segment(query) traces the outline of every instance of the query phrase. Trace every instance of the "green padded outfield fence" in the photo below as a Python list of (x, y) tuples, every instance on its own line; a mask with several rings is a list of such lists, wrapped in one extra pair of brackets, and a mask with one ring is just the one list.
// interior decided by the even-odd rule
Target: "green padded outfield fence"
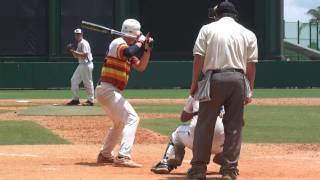
[[(70, 88), (70, 79), (77, 64), (69, 62), (61, 63), (48, 62), (46, 63), (0, 63), (0, 89), (13, 88), (43, 89), (54, 88)], [(257, 68), (256, 87), (261, 88), (269, 88), (298, 87), (303, 88), (316, 87), (320, 87), (320, 77), (319, 73), (320, 65), (320, 61), (303, 61), (297, 62), (267, 61), (263, 61), (257, 64)], [(129, 82), (128, 88), (189, 88), (191, 80), (192, 63), (191, 61), (181, 62), (163, 62), (152, 61), (146, 71), (142, 73), (139, 73), (133, 70)], [(94, 76), (94, 81), (97, 82), (101, 69), (102, 63), (95, 63)]]

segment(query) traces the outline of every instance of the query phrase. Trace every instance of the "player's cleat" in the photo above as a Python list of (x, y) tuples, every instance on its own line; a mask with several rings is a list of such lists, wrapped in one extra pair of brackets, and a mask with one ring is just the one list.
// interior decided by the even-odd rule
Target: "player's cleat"
[(111, 157), (107, 157), (103, 156), (101, 152), (100, 152), (97, 158), (97, 164), (109, 164), (114, 163), (114, 157), (113, 156)]
[(151, 171), (157, 174), (168, 174), (175, 168), (173, 168), (170, 166), (165, 162), (160, 161), (160, 162), (153, 167), (152, 166)]
[(88, 100), (81, 105), (85, 106), (94, 106), (94, 103)]
[(131, 160), (131, 158), (123, 156), (117, 156), (114, 160), (114, 166), (121, 167), (137, 168), (143, 167), (142, 166), (142, 165), (135, 162)]
[(80, 105), (80, 101), (78, 100), (71, 100), (71, 101), (66, 104), (66, 105), (71, 106), (76, 105)]

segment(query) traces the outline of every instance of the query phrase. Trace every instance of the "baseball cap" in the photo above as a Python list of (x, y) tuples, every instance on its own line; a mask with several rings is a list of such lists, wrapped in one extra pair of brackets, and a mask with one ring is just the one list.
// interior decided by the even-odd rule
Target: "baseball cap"
[(82, 32), (83, 31), (79, 28), (78, 28), (74, 30), (74, 33), (81, 34)]
[(227, 0), (226, 0), (224, 1), (223, 1), (218, 4), (217, 11), (220, 14), (231, 14), (238, 15), (238, 10), (237, 12), (236, 8), (233, 3), (232, 3)]

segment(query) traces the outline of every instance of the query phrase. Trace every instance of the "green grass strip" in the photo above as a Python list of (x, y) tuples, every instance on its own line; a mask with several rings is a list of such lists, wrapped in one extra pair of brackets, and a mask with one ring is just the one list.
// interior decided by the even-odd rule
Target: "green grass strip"
[(28, 109), (18, 111), (18, 115), (41, 116), (95, 116), (104, 115), (106, 114), (104, 110), (101, 107), (97, 106), (67, 106), (61, 105), (57, 106), (49, 105), (45, 105), (41, 106), (35, 106)]
[(166, 119), (160, 118), (162, 119), (146, 119), (141, 121), (140, 126), (144, 128), (146, 128), (159, 133), (163, 135), (165, 135), (170, 136), (172, 133), (181, 123), (178, 119)]
[(257, 98), (319, 98), (320, 96), (320, 89), (318, 88), (313, 88), (311, 89), (255, 89), (254, 92), (254, 97)]
[(320, 128), (319, 123), (320, 125), (320, 106), (249, 106), (245, 110), (245, 119), (246, 125), (243, 132), (244, 140), (245, 142), (256, 143), (320, 143), (320, 135), (319, 137)]
[(49, 130), (32, 121), (0, 121), (0, 145), (26, 145), (47, 144), (68, 144), (70, 143), (66, 140), (53, 133)]
[(139, 112), (144, 113), (180, 113), (183, 109), (183, 105), (172, 105), (164, 104), (160, 105), (148, 104), (136, 104), (134, 105), (133, 105), (136, 111), (139, 113)]
[[(18, 115), (41, 116), (95, 116), (106, 115), (105, 111), (99, 106), (67, 106), (61, 105), (57, 106), (49, 105), (44, 105), (40, 106), (35, 106), (28, 108), (30, 109), (19, 110), (17, 111)], [(181, 105), (150, 105), (140, 104), (137, 104), (133, 105), (135, 109), (138, 113), (180, 113), (182, 110), (183, 106)]]
[(1, 110), (0, 108), (0, 114), (3, 113), (12, 112), (14, 110)]
[[(71, 98), (71, 90), (0, 90), (0, 99), (67, 99)], [(128, 89), (123, 92), (125, 97), (130, 99), (132, 98), (149, 99), (153, 98), (164, 99), (183, 99), (187, 97), (189, 93), (189, 89)], [(311, 98), (320, 97), (320, 88), (313, 88), (311, 89), (255, 89), (254, 96), (256, 98), (300, 98), (304, 97), (307, 98)], [(85, 99), (85, 91), (81, 89), (80, 96)]]

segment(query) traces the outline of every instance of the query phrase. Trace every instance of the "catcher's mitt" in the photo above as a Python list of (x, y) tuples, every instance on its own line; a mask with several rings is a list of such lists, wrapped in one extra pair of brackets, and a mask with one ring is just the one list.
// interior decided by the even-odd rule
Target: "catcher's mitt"
[(74, 43), (70, 43), (66, 45), (66, 49), (68, 52), (75, 49), (74, 45), (72, 44)]

